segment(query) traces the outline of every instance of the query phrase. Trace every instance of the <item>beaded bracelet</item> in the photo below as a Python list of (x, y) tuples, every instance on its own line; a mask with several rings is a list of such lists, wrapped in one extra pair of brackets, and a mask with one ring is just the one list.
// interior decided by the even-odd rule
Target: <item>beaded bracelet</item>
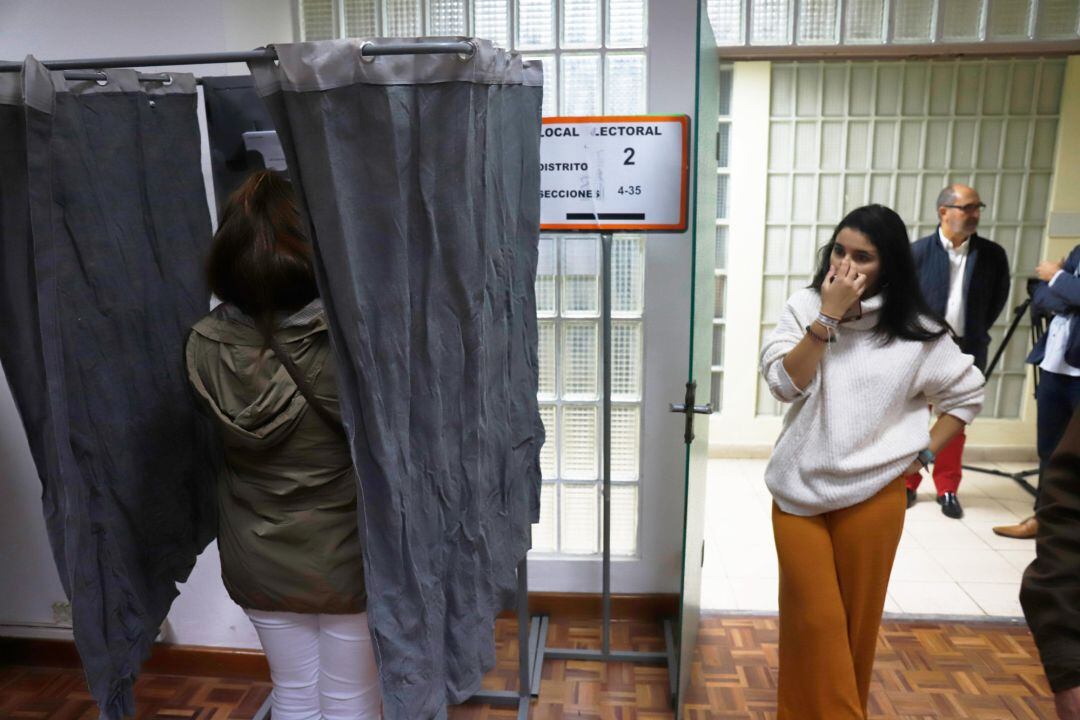
[(822, 312), (819, 312), (816, 321), (823, 326), (833, 331), (837, 330), (840, 322), (840, 320), (827, 315)]
[(827, 344), (833, 341), (832, 337), (830, 336), (823, 337), (815, 332), (809, 324), (805, 329), (806, 331), (814, 340), (823, 344)]

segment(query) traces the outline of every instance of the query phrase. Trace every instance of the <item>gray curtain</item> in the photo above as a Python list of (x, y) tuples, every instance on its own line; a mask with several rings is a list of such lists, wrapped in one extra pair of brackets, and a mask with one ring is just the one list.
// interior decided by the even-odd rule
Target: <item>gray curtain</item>
[(131, 687), (178, 589), (215, 530), (214, 484), (219, 452), (212, 425), (196, 411), (183, 370), (182, 351), (189, 326), (207, 310), (209, 297), (200, 269), (211, 230), (201, 170), (194, 77), (174, 74), (171, 84), (141, 82), (133, 70), (108, 71), (106, 82), (68, 82), (29, 57), (20, 73), (0, 74), (0, 358), (24, 426), (42, 485), (45, 519), (62, 584), (71, 602), (75, 638), (92, 694), (107, 719), (135, 713)]
[[(526, 554), (539, 504), (539, 453), (544, 437), (536, 400), (538, 374), (534, 287), (539, 227), (539, 144), (542, 68), (480, 40), (472, 59), (449, 55), (380, 56), (370, 61), (361, 58), (359, 40), (277, 45), (278, 61), (253, 63), (252, 70), (281, 138), (292, 178), (308, 216), (339, 369), (342, 405), (358, 474), (369, 616), (381, 673), (385, 716), (390, 720), (429, 719), (478, 690), (483, 673), (494, 665), (494, 616), (514, 598), (516, 565)], [(404, 43), (412, 40), (380, 39), (377, 43)]]

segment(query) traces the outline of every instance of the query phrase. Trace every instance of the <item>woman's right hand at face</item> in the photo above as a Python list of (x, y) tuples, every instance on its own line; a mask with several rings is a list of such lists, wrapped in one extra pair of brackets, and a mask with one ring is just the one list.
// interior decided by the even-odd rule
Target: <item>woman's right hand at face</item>
[(828, 316), (839, 319), (843, 317), (851, 306), (861, 298), (866, 288), (866, 280), (865, 275), (858, 273), (849, 258), (844, 258), (838, 268), (830, 270), (821, 286), (821, 311)]

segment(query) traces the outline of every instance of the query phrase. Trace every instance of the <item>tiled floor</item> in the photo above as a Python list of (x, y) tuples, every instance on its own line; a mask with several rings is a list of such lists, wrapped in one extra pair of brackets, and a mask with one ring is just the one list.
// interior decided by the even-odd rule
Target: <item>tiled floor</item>
[[(1018, 594), (1023, 569), (1034, 559), (1034, 542), (999, 537), (991, 532), (992, 526), (1017, 522), (1031, 514), (1032, 499), (1019, 485), (1007, 478), (966, 471), (959, 495), (966, 515), (959, 521), (944, 517), (934, 499), (933, 482), (927, 477), (920, 488), (918, 505), (909, 510), (889, 588), (886, 613), (908, 615), (1022, 617)], [(770, 518), (772, 500), (763, 482), (766, 460), (713, 459), (709, 467), (702, 607), (709, 610), (777, 611), (777, 567)], [(1013, 472), (1030, 468), (1032, 464), (994, 463), (971, 463)]]

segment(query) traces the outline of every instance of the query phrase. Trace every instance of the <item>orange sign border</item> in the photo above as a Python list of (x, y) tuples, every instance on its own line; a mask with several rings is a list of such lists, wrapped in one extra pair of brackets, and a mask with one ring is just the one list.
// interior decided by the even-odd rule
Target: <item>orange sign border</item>
[(633, 232), (648, 231), (662, 231), (683, 232), (688, 229), (688, 190), (689, 168), (690, 117), (686, 115), (636, 115), (634, 116), (594, 116), (548, 117), (542, 118), (542, 124), (602, 123), (608, 122), (625, 123), (642, 122), (640, 123), (676, 122), (682, 125), (682, 172), (680, 194), (680, 222), (676, 224), (650, 224), (644, 223), (635, 225), (602, 223), (598, 221), (592, 224), (554, 223), (541, 223), (540, 227), (541, 231), (556, 230), (569, 230), (610, 232), (619, 231)]

